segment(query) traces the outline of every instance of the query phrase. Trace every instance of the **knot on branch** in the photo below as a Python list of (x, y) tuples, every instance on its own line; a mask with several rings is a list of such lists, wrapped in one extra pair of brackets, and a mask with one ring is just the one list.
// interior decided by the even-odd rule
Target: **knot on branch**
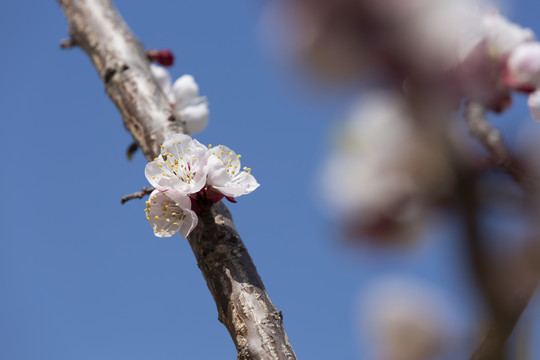
[(105, 72), (104, 79), (105, 84), (108, 84), (115, 75), (120, 74), (124, 72), (129, 69), (128, 65), (124, 63), (120, 63), (116, 65), (117, 66), (107, 68)]

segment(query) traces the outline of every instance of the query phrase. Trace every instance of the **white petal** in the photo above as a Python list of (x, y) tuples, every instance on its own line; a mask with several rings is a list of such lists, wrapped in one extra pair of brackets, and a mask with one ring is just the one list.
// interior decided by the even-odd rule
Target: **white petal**
[(169, 237), (179, 232), (185, 238), (196, 227), (198, 219), (196, 215), (191, 209), (191, 200), (186, 196), (173, 190), (163, 191), (155, 190), (151, 194), (146, 207), (147, 218), (151, 225), (157, 237)]
[(536, 86), (540, 86), (540, 43), (534, 42), (519, 45), (511, 54), (508, 60), (508, 68), (512, 77), (514, 77), (518, 83)]
[(174, 102), (178, 109), (181, 109), (194, 100), (199, 97), (199, 88), (193, 77), (193, 76), (186, 74), (177, 79), (174, 83), (172, 89), (172, 95)]
[(537, 91), (531, 94), (528, 99), (528, 104), (531, 112), (532, 118), (536, 121), (540, 121), (540, 90), (537, 90)]
[(184, 108), (179, 112), (181, 119), (185, 122), (187, 131), (191, 133), (197, 133), (203, 131), (206, 127), (208, 123), (209, 119), (209, 112), (207, 102), (195, 105), (190, 105)]
[(169, 96), (169, 94), (171, 90), (171, 83), (172, 81), (169, 72), (163, 67), (154, 64), (150, 64), (150, 69), (152, 73), (156, 79), (158, 84), (164, 93), (165, 95)]
[(209, 150), (208, 155), (209, 155), (208, 162), (208, 184), (215, 186), (223, 186), (228, 183), (233, 175), (227, 171), (231, 166), (237, 174), (241, 169), (241, 164), (240, 157), (232, 150), (226, 146), (222, 145), (219, 145)]
[(177, 150), (187, 150), (193, 139), (190, 136), (183, 134), (178, 133), (173, 135), (169, 138), (163, 143), (161, 154), (170, 153), (176, 154)]
[(196, 214), (192, 210), (188, 210), (186, 208), (184, 212), (186, 216), (181, 224), (180, 231), (180, 233), (183, 238), (187, 238), (193, 229), (197, 226), (198, 222), (198, 218)]
[(223, 186), (214, 186), (214, 188), (226, 196), (233, 197), (237, 197), (243, 195), (248, 194), (252, 192), (260, 186), (252, 175), (246, 172), (242, 171), (234, 179)]
[(222, 161), (215, 155), (215, 151), (212, 150), (214, 154), (208, 157), (207, 165), (208, 173), (207, 180), (208, 184), (214, 186), (214, 187), (219, 186), (224, 186), (230, 179), (229, 175), (226, 170), (226, 168)]
[(160, 190), (166, 190), (174, 187), (174, 186), (178, 181), (174, 176), (163, 159), (161, 155), (154, 161), (148, 163), (145, 168), (145, 175), (150, 184)]

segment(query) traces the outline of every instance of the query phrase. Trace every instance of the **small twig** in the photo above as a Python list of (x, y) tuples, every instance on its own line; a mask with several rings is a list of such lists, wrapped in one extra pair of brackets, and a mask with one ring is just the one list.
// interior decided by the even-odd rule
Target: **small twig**
[(508, 150), (499, 131), (489, 124), (485, 115), (486, 111), (484, 105), (473, 102), (468, 102), (466, 106), (465, 119), (469, 129), (469, 133), (479, 141), (484, 146), (491, 156), (491, 162), (502, 169), (509, 175), (526, 191), (537, 191), (540, 187), (540, 181), (532, 177), (521, 164)]
[(128, 195), (123, 196), (121, 199), (121, 204), (123, 204), (130, 200), (137, 198), (140, 199), (147, 195), (148, 195), (156, 188), (150, 187), (152, 188), (143, 187), (142, 190)]
[(74, 39), (70, 38), (66, 39), (64, 39), (60, 41), (60, 47), (63, 49), (69, 49), (76, 46), (76, 43)]
[(137, 143), (138, 142), (132, 142), (128, 148), (126, 152), (126, 155), (128, 160), (132, 160), (134, 154), (135, 154), (139, 147)]

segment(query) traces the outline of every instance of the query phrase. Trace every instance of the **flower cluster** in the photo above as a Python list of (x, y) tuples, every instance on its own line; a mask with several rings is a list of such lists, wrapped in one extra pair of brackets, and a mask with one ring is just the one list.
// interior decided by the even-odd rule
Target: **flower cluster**
[(362, 81), (400, 84), (406, 79), (409, 90), (414, 83), (426, 93), (448, 97), (449, 103), (458, 104), (464, 99), (480, 103), (490, 110), (501, 112), (510, 107), (512, 91), (517, 91), (529, 94), (529, 106), (534, 120), (540, 120), (540, 43), (536, 41), (533, 31), (511, 22), (491, 6), (486, 7), (483, 0), (416, 0), (342, 1), (276, 0), (269, 5), (265, 20), (268, 25), (279, 28), (269, 30), (273, 36), (282, 29), (284, 21), (289, 20), (291, 31), (284, 32), (283, 41), (292, 50), (293, 54), (299, 55), (320, 74), (347, 81), (353, 76), (359, 76)]
[(202, 199), (212, 202), (217, 202), (224, 197), (233, 202), (235, 197), (250, 193), (260, 186), (250, 173), (251, 169), (246, 167), (241, 168), (240, 156), (226, 146), (220, 145), (214, 148), (210, 145), (207, 147), (187, 135), (181, 134), (175, 134), (161, 145), (161, 154), (146, 166), (145, 173), (147, 179), (155, 188), (146, 204), (146, 210), (147, 218), (154, 230), (155, 235), (159, 237), (169, 237), (179, 232), (185, 239), (198, 223), (196, 207), (192, 206), (193, 202)]
[(187, 74), (180, 77), (173, 84), (169, 73), (165, 68), (151, 63), (150, 68), (160, 87), (167, 97), (179, 117), (185, 124), (186, 130), (190, 133), (197, 133), (203, 131), (207, 126), (209, 119), (208, 103), (205, 97), (199, 97), (199, 88), (193, 77)]
[(482, 103), (487, 107), (496, 111), (504, 110), (511, 105), (510, 92), (514, 90), (530, 94), (529, 105), (534, 120), (540, 120), (540, 44), (535, 39), (535, 35), (531, 30), (512, 23), (495, 11), (491, 10), (481, 15), (478, 20), (480, 27), (480, 36), (477, 45), (468, 52), (456, 69), (463, 95), (468, 98)]

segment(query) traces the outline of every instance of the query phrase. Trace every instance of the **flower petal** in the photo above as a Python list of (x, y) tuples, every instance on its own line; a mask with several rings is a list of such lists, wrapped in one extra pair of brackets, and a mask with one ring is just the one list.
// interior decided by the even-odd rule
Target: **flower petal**
[(163, 67), (154, 64), (150, 64), (150, 69), (162, 91), (163, 91), (168, 97), (171, 90), (171, 83), (172, 81), (168, 71)]
[(171, 93), (174, 100), (173, 102), (179, 110), (184, 107), (194, 100), (199, 97), (199, 87), (195, 81), (193, 76), (186, 74), (177, 79), (173, 84)]
[(187, 131), (191, 133), (196, 133), (200, 132), (204, 130), (208, 124), (209, 119), (209, 115), (208, 104), (205, 102), (199, 104), (193, 105), (189, 105), (180, 110), (179, 113), (181, 118), (185, 123)]
[(537, 91), (531, 94), (528, 99), (528, 104), (531, 112), (532, 118), (536, 121), (540, 121), (540, 90), (537, 90)]
[(150, 184), (156, 188), (163, 191), (171, 188), (175, 187), (176, 183), (179, 181), (170, 170), (168, 166), (163, 159), (162, 155), (161, 155), (153, 161), (148, 163), (145, 168), (145, 175)]
[(260, 186), (252, 175), (247, 171), (241, 171), (240, 155), (238, 155), (228, 147), (220, 145), (210, 150), (207, 165), (208, 172), (207, 183), (214, 188), (226, 196), (235, 197), (250, 193)]
[(169, 237), (179, 232), (185, 239), (197, 224), (198, 220), (196, 215), (191, 209), (191, 200), (186, 196), (173, 190), (164, 191), (154, 190), (150, 196), (145, 211), (147, 214), (147, 218), (151, 225), (157, 237)]
[(222, 160), (220, 160), (216, 155), (212, 155), (208, 157), (207, 166), (208, 172), (207, 183), (215, 187), (218, 186), (224, 186), (230, 179)]
[(215, 189), (219, 191), (226, 196), (231, 197), (236, 197), (250, 193), (257, 189), (260, 185), (252, 175), (247, 172), (242, 171), (231, 181), (227, 183), (223, 186), (214, 186)]
[[(162, 155), (155, 160), (153, 165), (147, 164), (147, 178), (153, 185), (162, 190), (170, 188), (175, 189), (187, 195), (198, 192), (205, 186), (207, 172), (206, 165), (208, 149), (197, 141), (187, 135), (181, 134), (175, 134), (162, 145)], [(158, 183), (155, 186), (153, 182)]]
[(190, 136), (183, 134), (178, 133), (174, 134), (163, 143), (161, 153), (164, 154), (169, 153), (178, 154), (179, 150), (181, 152), (187, 151), (192, 140)]

